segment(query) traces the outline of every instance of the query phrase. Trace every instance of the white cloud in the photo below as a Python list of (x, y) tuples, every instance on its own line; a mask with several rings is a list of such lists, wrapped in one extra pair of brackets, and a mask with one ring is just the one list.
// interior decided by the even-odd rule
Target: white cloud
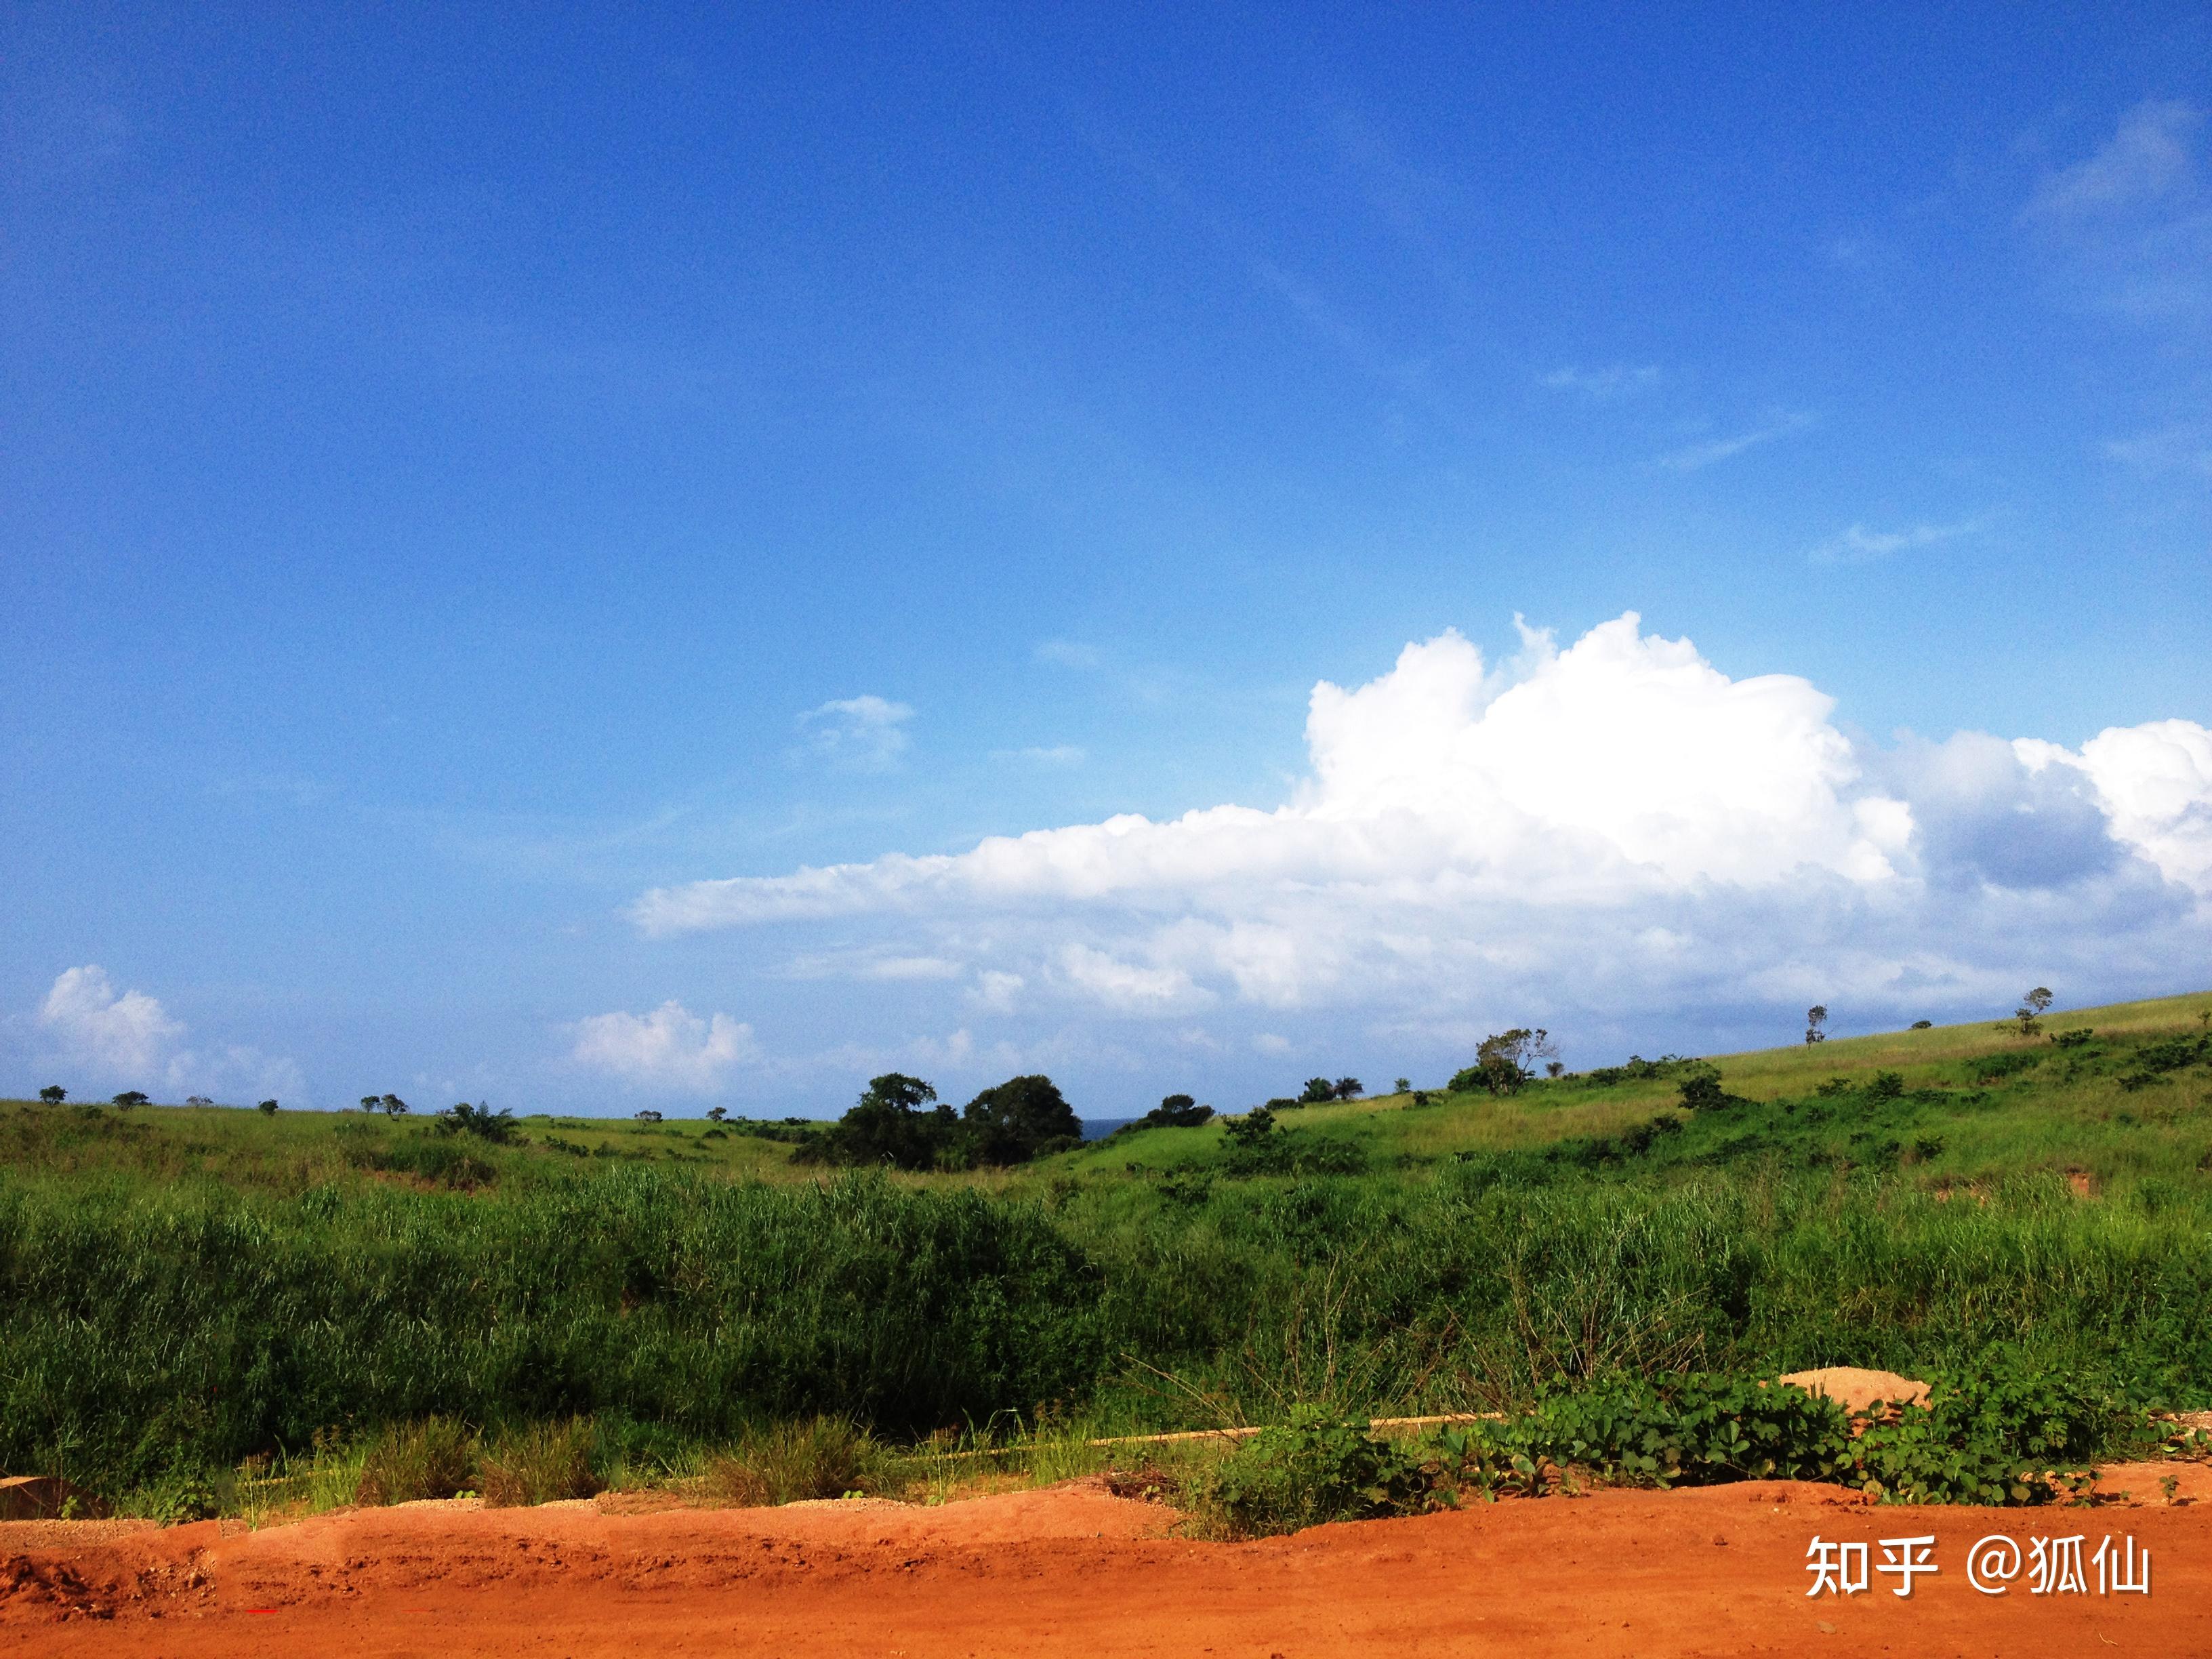
[(250, 1045), (229, 1044), (207, 1051), (183, 1047), (188, 1028), (169, 1014), (157, 998), (139, 990), (118, 992), (106, 971), (96, 964), (69, 969), (55, 979), (39, 1012), (38, 1024), (55, 1046), (53, 1059), (59, 1063), (85, 1067), (104, 1084), (122, 1084), (175, 1099), (199, 1091), (226, 1101), (274, 1097), (296, 1101), (306, 1092), (303, 1077), (296, 1062)]
[(1808, 412), (1792, 412), (1778, 415), (1761, 425), (1728, 436), (1686, 446), (1659, 458), (1658, 465), (1673, 471), (1695, 471), (1735, 457), (1752, 448), (1808, 428), (1816, 423), (1817, 417)]
[(2212, 477), (2212, 426), (2184, 423), (2107, 441), (2103, 447), (2106, 457), (2148, 477), (2183, 471)]
[(890, 769), (909, 744), (904, 726), (915, 713), (910, 706), (870, 694), (825, 702), (798, 717), (811, 753), (844, 769), (874, 772)]
[(147, 1083), (165, 1066), (187, 1028), (167, 1014), (158, 1000), (140, 991), (117, 992), (106, 971), (95, 964), (66, 969), (54, 980), (39, 1015), (40, 1024), (60, 1042), (69, 1057), (106, 1073), (141, 1075)]
[(1814, 547), (1808, 556), (1812, 563), (1822, 565), (1840, 565), (1877, 562), (1904, 551), (1922, 549), (1980, 533), (1983, 525), (1978, 519), (1947, 525), (1919, 524), (1899, 532), (1877, 532), (1856, 523)]
[(1594, 402), (1608, 403), (1656, 389), (1662, 379), (1658, 366), (1618, 363), (1589, 370), (1574, 366), (1564, 367), (1541, 376), (1539, 383), (1547, 389), (1580, 395)]
[(1567, 648), (1528, 629), (1518, 659), (1498, 670), (1456, 632), (1406, 647), (1391, 670), (1363, 686), (1316, 685), (1306, 722), (1310, 770), (1281, 806), (1211, 805), (1164, 822), (1136, 815), (986, 840), (970, 851), (702, 882), (646, 893), (633, 915), (652, 935), (839, 919), (887, 953), (963, 961), (969, 1001), (1006, 1018), (1043, 1017), (1055, 1000), (1181, 1024), (1202, 1006), (1215, 1027), (1242, 1011), (1241, 1043), (1284, 1029), (1280, 1012), (1369, 1018), (1372, 1032), (1474, 1033), (1493, 1018), (1560, 1024), (1569, 1011), (1731, 1007), (1850, 998), (1929, 1008), (2015, 994), (2014, 977), (2075, 982), (2203, 958), (2212, 944), (2212, 733), (2185, 720), (2106, 732), (2076, 750), (1972, 734), (1879, 750), (1855, 744), (1832, 721), (1832, 700), (1798, 676), (1730, 678), (1683, 641), (1644, 635), (1632, 613), (1593, 629)]
[(706, 1093), (720, 1086), (736, 1066), (759, 1055), (750, 1027), (718, 1012), (705, 1020), (690, 1012), (679, 1001), (672, 999), (647, 1014), (638, 1015), (619, 1011), (587, 1017), (575, 1024), (571, 1060), (630, 1083)]

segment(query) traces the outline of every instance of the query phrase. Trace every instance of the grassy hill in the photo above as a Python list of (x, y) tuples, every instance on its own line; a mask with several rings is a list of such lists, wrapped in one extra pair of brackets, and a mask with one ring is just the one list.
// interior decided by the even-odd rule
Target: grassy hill
[(1534, 1082), (1514, 1095), (1395, 1096), (1285, 1112), (1264, 1137), (1223, 1126), (1128, 1133), (1016, 1170), (918, 1176), (835, 1175), (792, 1164), (793, 1125), (525, 1118), (514, 1146), (379, 1115), (0, 1104), (0, 1469), (64, 1474), (113, 1495), (200, 1491), (253, 1458), (313, 1456), (438, 1418), (523, 1437), (574, 1419), (617, 1462), (671, 1468), (754, 1429), (829, 1412), (901, 1437), (1044, 1419), (1135, 1430), (1279, 1419), (1293, 1401), (1385, 1414), (1489, 1408), (1613, 1376), (1761, 1375), (1823, 1364), (2055, 1378), (2146, 1404), (2212, 1402), (2212, 994), (2050, 1015), (2037, 1038), (1984, 1023)]

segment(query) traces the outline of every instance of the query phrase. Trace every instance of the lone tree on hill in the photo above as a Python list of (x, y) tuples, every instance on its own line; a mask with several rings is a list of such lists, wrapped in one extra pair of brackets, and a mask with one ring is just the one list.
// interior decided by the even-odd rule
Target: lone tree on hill
[(112, 1103), (118, 1107), (132, 1108), (149, 1103), (149, 1098), (143, 1091), (128, 1091), (112, 1097)]
[(1498, 1096), (1514, 1094), (1534, 1075), (1534, 1062), (1556, 1057), (1557, 1050), (1544, 1028), (1515, 1028), (1486, 1038), (1479, 1047), (1476, 1064), (1455, 1074), (1449, 1086), (1455, 1092), (1482, 1088)]
[(1336, 1079), (1333, 1086), (1334, 1098), (1341, 1101), (1353, 1099), (1364, 1093), (1364, 1086), (1358, 1078), (1346, 1077)]
[(407, 1114), (410, 1109), (405, 1102), (394, 1094), (386, 1093), (376, 1103), (386, 1115), (393, 1117)]
[(1808, 1047), (1825, 1040), (1824, 1026), (1828, 1017), (1828, 1011), (1825, 1005), (1815, 1005), (1808, 1010), (1805, 1042)]
[(47, 1104), (59, 1104), (66, 1099), (67, 1091), (60, 1085), (51, 1085), (40, 1089), (39, 1098)]
[(719, 1124), (726, 1120), (727, 1114), (727, 1109), (718, 1105), (708, 1109), (706, 1115), (710, 1121)]
[(264, 1115), (273, 1115), (279, 1108), (279, 1103), (276, 1099), (271, 1098), (264, 1100), (258, 1103), (258, 1109)]
[(1399, 1077), (1394, 1080), (1394, 1093), (1405, 1094), (1410, 1092), (1413, 1087), (1410, 1079), (1404, 1077)]
[(2014, 1012), (2021, 1036), (2033, 1036), (2040, 1031), (2039, 1018), (2053, 1002), (2053, 994), (2048, 988), (2038, 986), (2025, 994), (2021, 1006)]
[(975, 1164), (994, 1165), (1024, 1163), (1042, 1155), (1081, 1144), (1082, 1122), (1048, 1077), (1037, 1074), (1017, 1077), (980, 1092), (963, 1110), (963, 1138), (968, 1156)]

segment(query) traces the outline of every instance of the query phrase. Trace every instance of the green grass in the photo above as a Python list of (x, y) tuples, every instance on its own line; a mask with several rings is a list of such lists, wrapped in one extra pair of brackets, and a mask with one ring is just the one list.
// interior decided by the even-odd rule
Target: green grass
[(1012, 1171), (830, 1177), (791, 1164), (788, 1128), (532, 1117), (511, 1147), (361, 1115), (0, 1104), (0, 1468), (56, 1474), (154, 1513), (326, 1503), (441, 1422), (459, 1425), (514, 1494), (684, 1480), (809, 1422), (851, 1424), (905, 1489), (946, 1492), (975, 1469), (1096, 1468), (1099, 1434), (1283, 1420), (1300, 1403), (1355, 1417), (1492, 1408), (1611, 1376), (1761, 1375), (1826, 1363), (1955, 1370), (1997, 1351), (2148, 1405), (2201, 1406), (2212, 1397), (2212, 1054), (2198, 996), (2047, 1016), (2045, 1032), (2095, 1031), (2069, 1048), (1978, 1024), (1715, 1059), (1729, 1106), (1686, 1111), (1679, 1078), (1539, 1082), (1516, 1096), (1390, 1097), (1284, 1113), (1266, 1158), (1237, 1148), (1218, 1125), (1127, 1134)]

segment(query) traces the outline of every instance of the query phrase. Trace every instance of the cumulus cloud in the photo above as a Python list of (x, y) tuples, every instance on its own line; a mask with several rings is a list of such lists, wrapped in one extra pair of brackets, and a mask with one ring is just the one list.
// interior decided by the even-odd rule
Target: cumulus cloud
[(1281, 806), (1206, 806), (1164, 822), (1136, 815), (986, 840), (970, 851), (697, 882), (644, 894), (634, 918), (651, 935), (771, 925), (874, 930), (890, 951), (956, 957), (974, 969), (969, 999), (994, 1010), (1187, 1021), (1191, 1012), (1286, 1010), (1368, 1010), (1376, 1029), (1480, 1036), (1482, 1021), (1533, 1008), (1757, 1006), (1842, 998), (1931, 1006), (2016, 994), (2019, 975), (2096, 976), (2201, 957), (2212, 933), (2212, 732), (2182, 719), (2106, 732), (2078, 749), (1971, 733), (1878, 750), (1853, 743), (1833, 721), (1832, 699), (1796, 675), (1729, 678), (1685, 641), (1647, 635), (1631, 612), (1565, 647), (1527, 629), (1519, 658), (1497, 669), (1455, 631), (1406, 647), (1389, 672), (1360, 686), (1316, 685), (1308, 707), (1309, 771)]
[(188, 1029), (149, 994), (137, 990), (118, 991), (102, 967), (89, 964), (66, 969), (55, 979), (38, 1013), (38, 1024), (52, 1046), (52, 1058), (58, 1063), (85, 1067), (105, 1083), (123, 1083), (176, 1097), (202, 1091), (220, 1098), (246, 1094), (297, 1098), (304, 1092), (304, 1079), (295, 1062), (250, 1045), (229, 1044), (207, 1050), (185, 1047)]
[(40, 1022), (71, 1058), (99, 1068), (105, 1073), (143, 1074), (149, 1079), (164, 1066), (186, 1028), (169, 1016), (158, 1000), (140, 991), (117, 992), (107, 973), (96, 964), (69, 969), (56, 978), (40, 1009)]
[(868, 693), (851, 698), (829, 701), (799, 716), (798, 723), (812, 755), (847, 770), (875, 772), (890, 769), (908, 744), (905, 726), (915, 713), (910, 706)]
[(647, 1013), (640, 1015), (619, 1011), (587, 1017), (575, 1024), (571, 1058), (578, 1064), (608, 1073), (627, 1083), (704, 1093), (720, 1086), (737, 1066), (758, 1055), (751, 1028), (720, 1012), (705, 1019), (693, 1014), (674, 999)]

